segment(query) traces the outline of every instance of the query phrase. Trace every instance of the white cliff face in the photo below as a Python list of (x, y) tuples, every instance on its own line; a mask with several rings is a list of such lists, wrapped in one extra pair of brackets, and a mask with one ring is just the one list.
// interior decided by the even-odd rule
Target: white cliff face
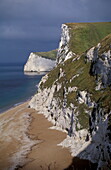
[(65, 130), (70, 132), (71, 131), (75, 131), (73, 130), (71, 129), (75, 129), (75, 125), (71, 125), (71, 116), (73, 121), (74, 118), (72, 117), (73, 111), (75, 109), (77, 108), (74, 108), (71, 110), (71, 109), (65, 107), (65, 106), (62, 108), (60, 108), (60, 101), (55, 99), (54, 97), (54, 93), (56, 89), (56, 87), (59, 88), (62, 86), (60, 85), (54, 85), (50, 88), (46, 88), (43, 90), (41, 90), (39, 89), (38, 93), (33, 97), (29, 104), (31, 108), (33, 108), (35, 109), (40, 113), (44, 114), (47, 119), (48, 117), (48, 120), (52, 122), (54, 126), (58, 129), (58, 126), (61, 130)]
[[(65, 90), (63, 102), (58, 98), (54, 97), (55, 91), (59, 91), (62, 85), (58, 83), (57, 82), (57, 86), (55, 83), (49, 88), (41, 89), (39, 88), (38, 92), (32, 99), (29, 104), (31, 108), (33, 108), (37, 110), (40, 114), (44, 114), (47, 119), (53, 123), (53, 129), (61, 130), (66, 131), (68, 135), (66, 139), (60, 144), (64, 147), (69, 147), (73, 156), (77, 156), (81, 158), (82, 159), (87, 159), (93, 162), (94, 163), (98, 163), (98, 168), (102, 166), (108, 166), (108, 162), (110, 159), (111, 149), (111, 145), (107, 134), (110, 133), (108, 129), (108, 113), (107, 116), (103, 110), (97, 106), (97, 104), (91, 101), (90, 96), (87, 91), (79, 91), (79, 96), (77, 93), (77, 101), (79, 105), (84, 104), (88, 106), (88, 107), (93, 109), (90, 111), (86, 110), (86, 111), (90, 118), (90, 122), (89, 126), (90, 132), (88, 129), (82, 128), (78, 118), (79, 112), (78, 114), (77, 107), (73, 105), (75, 104), (70, 104), (70, 107), (67, 107), (67, 95), (72, 92), (77, 92), (77, 87), (70, 87), (69, 86), (68, 91), (64, 88)], [(47, 80), (48, 76), (44, 76), (46, 77), (42, 79), (43, 82)], [(59, 107), (61, 103), (62, 107)], [(40, 84), (42, 83), (41, 81)]]
[(53, 60), (44, 58), (33, 53), (31, 53), (26, 64), (25, 63), (24, 70), (26, 72), (46, 72), (52, 70), (55, 65), (55, 61)]
[(95, 106), (91, 114), (90, 119), (90, 128), (91, 140), (91, 144), (87, 147), (85, 151), (84, 151), (79, 154), (80, 158), (83, 158), (88, 159), (95, 163), (97, 162), (98, 164), (98, 169), (102, 167), (106, 167), (105, 168), (109, 166), (109, 164), (111, 157), (111, 145), (109, 137), (110, 132), (111, 134), (111, 129), (109, 127), (109, 122), (108, 124), (109, 118), (110, 115), (111, 117), (111, 113), (106, 114), (102, 108), (99, 108), (98, 104), (97, 106)]
[(67, 137), (64, 141), (59, 144), (59, 145), (64, 147), (68, 147), (71, 149), (72, 155), (73, 156), (75, 157), (76, 156), (80, 157), (82, 159), (87, 159), (94, 163), (98, 163), (98, 167), (97, 169), (101, 168), (101, 167), (109, 170), (111, 168), (108, 168), (110, 163), (111, 157), (111, 137), (109, 137), (111, 132), (110, 125), (108, 124), (109, 118), (110, 116), (111, 118), (111, 113), (107, 114), (100, 108), (97, 106), (96, 105), (90, 116), (90, 133), (86, 130), (88, 129), (83, 129), (75, 133), (75, 135), (70, 137), (68, 135)]
[(94, 102), (92, 102), (90, 98), (90, 94), (87, 93), (87, 91), (78, 91), (78, 94), (77, 99), (80, 104), (84, 104), (83, 103), (87, 105), (88, 105), (89, 108), (93, 108), (94, 106)]
[[(70, 108), (66, 107), (67, 99), (65, 102), (65, 96), (67, 95), (67, 91), (64, 95), (64, 101), (62, 105), (62, 107), (60, 107), (60, 100), (55, 98), (54, 95), (55, 89), (56, 91), (56, 86), (54, 83), (51, 88), (46, 88), (43, 90), (39, 89), (38, 93), (34, 96), (30, 102), (30, 106), (31, 108), (35, 108), (40, 114), (44, 114), (47, 119), (53, 123), (53, 129), (62, 130), (67, 132), (68, 134), (67, 138), (61, 143), (58, 145), (62, 145), (64, 147), (69, 147), (73, 156), (77, 156), (81, 158), (82, 159), (87, 159), (93, 162), (94, 163), (98, 163), (98, 168), (102, 166), (108, 166), (108, 161), (110, 161), (111, 147), (111, 145), (109, 141), (108, 133), (111, 133), (109, 129), (108, 128), (108, 114), (106, 115), (104, 111), (91, 101), (90, 96), (89, 98), (86, 91), (80, 91), (79, 97), (77, 96), (78, 103), (82, 104), (83, 103), (90, 106), (87, 107), (91, 107), (95, 108), (90, 112), (89, 110), (88, 114), (90, 118), (90, 123), (89, 127), (90, 131), (87, 129), (83, 129), (77, 130), (77, 127), (81, 128), (81, 125), (79, 124), (77, 108), (72, 104), (71, 103)], [(75, 87), (73, 88), (68, 88), (68, 94), (72, 91), (76, 91), (78, 89)], [(57, 89), (61, 87), (61, 84), (57, 85)]]
[(66, 56), (64, 61), (65, 61), (71, 58), (75, 55), (71, 50), (69, 53), (68, 51), (68, 54)]
[[(42, 79), (39, 85), (38, 93), (33, 97), (29, 104), (31, 108), (36, 109), (40, 114), (44, 114), (47, 119), (53, 123), (53, 128), (59, 130), (57, 129), (67, 132), (67, 137), (60, 145), (64, 147), (69, 147), (73, 156), (77, 156), (83, 159), (88, 159), (94, 163), (98, 163), (98, 169), (102, 167), (108, 167), (109, 162), (111, 159), (111, 123), (109, 123), (111, 119), (111, 111), (106, 112), (104, 109), (99, 106), (98, 102), (93, 101), (92, 95), (96, 95), (94, 90), (92, 94), (89, 93), (89, 89), (82, 90), (80, 86), (74, 84), (72, 83), (78, 79), (78, 82), (83, 83), (79, 77), (81, 76), (80, 67), (78, 69), (76, 73), (69, 75), (65, 77), (66, 73), (65, 66), (65, 61), (71, 57), (74, 57), (71, 62), (81, 62), (81, 56), (76, 56), (75, 58), (73, 53), (69, 49), (69, 44), (70, 38), (69, 29), (67, 25), (63, 24), (62, 27), (62, 33), (57, 58), (57, 64), (62, 64), (58, 66), (57, 75), (59, 76), (54, 79), (54, 77), (50, 78), (47, 73)], [(101, 43), (100, 43), (95, 47), (93, 47), (87, 52), (86, 57), (87, 62), (91, 62), (91, 66), (90, 71), (93, 76), (96, 76), (97, 82), (96, 80), (97, 86), (94, 86), (95, 90), (99, 90), (104, 87), (104, 88), (110, 84), (111, 84), (111, 54), (110, 50), (104, 52), (100, 54)], [(52, 84), (49, 86), (42, 86), (48, 79), (51, 80), (47, 83)], [(70, 103), (68, 106), (68, 98), (70, 96)], [(88, 120), (88, 126), (84, 125)], [(83, 64), (82, 67), (86, 67)], [(68, 81), (68, 76), (70, 77)], [(74, 98), (71, 95), (73, 94)]]
[(62, 29), (61, 39), (59, 45), (57, 56), (57, 61), (56, 59), (57, 64), (58, 64), (64, 61), (65, 59), (65, 61), (70, 58), (74, 56), (76, 54), (74, 53), (71, 51), (70, 52), (69, 46), (70, 36), (69, 29), (70, 29), (66, 24), (62, 24), (61, 30)]
[(90, 61), (92, 61), (94, 56), (92, 55), (94, 55), (94, 51), (95, 47), (92, 47), (87, 53), (87, 59)]

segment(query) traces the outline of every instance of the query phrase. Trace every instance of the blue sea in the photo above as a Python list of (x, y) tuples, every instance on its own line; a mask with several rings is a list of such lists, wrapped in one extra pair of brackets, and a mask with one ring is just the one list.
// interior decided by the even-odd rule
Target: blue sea
[(29, 75), (27, 72), (27, 74), (23, 72), (23, 64), (14, 63), (12, 64), (0, 64), (0, 113), (12, 107), (17, 105), (18, 104), (28, 100), (29, 99), (34, 95), (37, 90), (37, 86), (41, 79), (44, 74), (30, 73)]

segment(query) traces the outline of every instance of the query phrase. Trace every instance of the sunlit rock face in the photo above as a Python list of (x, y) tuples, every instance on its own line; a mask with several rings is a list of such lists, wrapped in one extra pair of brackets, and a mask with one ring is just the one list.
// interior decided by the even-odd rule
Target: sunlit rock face
[[(64, 141), (59, 144), (65, 147), (69, 147), (73, 156), (77, 156), (83, 159), (87, 159), (94, 163), (97, 163), (98, 165), (97, 169), (102, 168), (107, 169), (110, 167), (111, 153), (111, 114), (110, 99), (111, 90), (110, 92), (111, 78), (111, 51), (110, 47), (111, 41), (111, 36), (108, 37), (96, 46), (90, 49), (82, 55), (77, 55), (73, 53), (69, 50), (69, 44), (70, 40), (69, 29), (67, 25), (63, 24), (62, 27), (62, 33), (56, 63), (56, 68), (49, 73), (44, 76), (39, 84), (38, 91), (29, 103), (30, 107), (36, 109), (40, 114), (44, 114), (47, 119), (53, 123), (53, 128), (61, 130), (67, 132), (67, 137)], [(109, 43), (107, 43), (107, 38), (108, 40)]]
[(26, 64), (25, 63), (24, 70), (26, 72), (46, 72), (52, 70), (55, 65), (55, 60), (48, 59), (37, 55), (38, 54), (31, 53)]
[(70, 29), (66, 24), (62, 24), (61, 28), (62, 30), (61, 39), (59, 45), (57, 56), (56, 62), (58, 63), (56, 64), (59, 64), (65, 60), (65, 61), (70, 58), (74, 55), (75, 55), (71, 50), (70, 52), (69, 46), (70, 36), (69, 29)]
[[(110, 161), (111, 157), (110, 158), (111, 152), (111, 146), (109, 136), (110, 132), (111, 134), (110, 124), (107, 122), (110, 122), (111, 113), (106, 114), (104, 110), (103, 109), (99, 107), (97, 103), (94, 104), (91, 100), (86, 91), (80, 91), (78, 96), (77, 94), (77, 96), (78, 108), (83, 102), (88, 108), (92, 107), (92, 111), (90, 111), (86, 110), (86, 112), (89, 116), (89, 128), (82, 128), (81, 124), (79, 121), (78, 116), (77, 107), (72, 104), (71, 103), (70, 107), (66, 107), (67, 103), (67, 96), (70, 91), (69, 89), (69, 92), (65, 91), (64, 96), (64, 102), (62, 103), (62, 107), (60, 107), (60, 104), (61, 100), (54, 97), (56, 89), (59, 90), (60, 87), (61, 89), (61, 84), (58, 84), (57, 86), (53, 84), (51, 88), (46, 88), (42, 90), (39, 87), (38, 93), (34, 96), (30, 102), (30, 107), (36, 109), (40, 114), (44, 114), (47, 119), (52, 122), (53, 126), (53, 129), (61, 130), (67, 132), (68, 134), (67, 138), (60, 144), (58, 145), (61, 145), (65, 147), (70, 147), (72, 154), (72, 156), (78, 156), (82, 159), (87, 159), (93, 162), (94, 163), (98, 163), (98, 168), (108, 166), (108, 162)], [(41, 81), (41, 83), (45, 82), (45, 78), (48, 79), (48, 76), (44, 76), (46, 77)], [(77, 89), (75, 88), (72, 90), (74, 91)]]

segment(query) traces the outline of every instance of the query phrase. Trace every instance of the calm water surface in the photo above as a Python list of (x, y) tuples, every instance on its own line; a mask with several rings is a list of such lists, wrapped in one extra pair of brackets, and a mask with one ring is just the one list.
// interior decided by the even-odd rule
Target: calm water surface
[(21, 64), (17, 64), (17, 63), (15, 64), (0, 64), (0, 112), (2, 112), (17, 104), (25, 101), (31, 98), (37, 90), (37, 86), (41, 79), (44, 74), (41, 75), (36, 73), (37, 74), (24, 74), (23, 69), (23, 65)]

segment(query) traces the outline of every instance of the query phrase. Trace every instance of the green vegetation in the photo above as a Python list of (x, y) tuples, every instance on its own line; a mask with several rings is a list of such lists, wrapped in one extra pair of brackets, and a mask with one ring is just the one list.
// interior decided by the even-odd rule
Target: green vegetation
[[(71, 39), (69, 43), (70, 45), (70, 49), (74, 52), (79, 53), (76, 57), (80, 59), (73, 60), (75, 57), (69, 59), (64, 62), (64, 63), (60, 64), (50, 72), (48, 74), (48, 80), (43, 84), (41, 86), (42, 89), (47, 87), (48, 88), (52, 86), (53, 84), (58, 85), (56, 84), (61, 84), (62, 86), (59, 91), (55, 90), (54, 97), (60, 100), (60, 107), (64, 106), (63, 105), (64, 93), (64, 86), (68, 92), (68, 87), (78, 87), (77, 91), (71, 92), (67, 94), (67, 107), (70, 107), (71, 102), (72, 103), (76, 106), (77, 106), (78, 116), (77, 116), (82, 129), (83, 128), (88, 128), (89, 122), (89, 117), (87, 113), (86, 114), (86, 110), (90, 111), (93, 110), (86, 105), (84, 104), (79, 104), (77, 100), (78, 91), (87, 91), (90, 95), (91, 100), (94, 101), (99, 104), (101, 108), (104, 108), (107, 113), (111, 110), (111, 87), (108, 87), (101, 90), (96, 91), (95, 88), (97, 84), (96, 83), (96, 77), (91, 75), (90, 72), (91, 66), (91, 62), (86, 62), (85, 57), (85, 53), (83, 53), (93, 45), (97, 45), (97, 43), (101, 42), (101, 47), (99, 51), (99, 55), (105, 51), (107, 52), (111, 47), (111, 33), (102, 40), (101, 39), (110, 32), (111, 32), (111, 23), (94, 23), (88, 24), (90, 23), (84, 24), (69, 24), (67, 25), (71, 28), (70, 33), (72, 35)], [(60, 67), (64, 73), (64, 76), (60, 78)], [(72, 78), (76, 75), (80, 75), (74, 78)]]
[(54, 60), (56, 59), (57, 52), (57, 48), (56, 50), (54, 50), (46, 52), (35, 52), (33, 53), (41, 56), (42, 56), (42, 57)]
[(105, 108), (106, 113), (108, 113), (111, 109), (111, 88), (109, 87), (107, 87), (107, 88), (99, 92), (98, 93), (98, 99), (97, 97), (98, 101), (96, 102), (98, 102), (101, 108)]
[(108, 52), (108, 50), (111, 50), (111, 34), (110, 34), (104, 38), (101, 42), (101, 46), (99, 50), (99, 55), (103, 53), (104, 52)]
[[(85, 104), (81, 104), (79, 107), (79, 115), (77, 117), (81, 126), (80, 129), (85, 129), (83, 128), (88, 129), (89, 127), (89, 116), (84, 110), (85, 106), (86, 108)], [(79, 130), (78, 127), (77, 129)], [(81, 110), (80, 111), (80, 109), (81, 109)]]
[[(78, 87), (78, 89), (82, 91), (84, 90), (91, 94), (91, 99), (96, 102), (99, 102), (103, 108), (104, 107), (111, 109), (111, 92), (110, 88), (108, 88), (98, 91), (95, 90), (96, 85), (96, 81), (94, 76), (92, 76), (89, 74), (90, 70), (90, 63), (85, 63), (85, 56), (81, 56), (81, 57), (79, 60), (72, 62), (73, 58), (70, 59), (65, 62), (64, 65), (60, 65), (52, 70), (48, 75), (49, 77), (47, 81), (43, 84), (42, 84), (41, 88), (43, 88), (47, 87), (47, 88), (51, 87), (54, 82), (56, 83), (54, 84), (60, 83), (58, 84), (62, 83), (62, 87), (61, 88), (54, 96), (59, 97), (61, 100), (62, 102), (63, 98), (64, 86), (67, 90), (68, 88), (69, 87)], [(78, 106), (78, 104), (76, 100), (77, 96), (77, 92), (72, 92), (67, 95), (67, 106), (70, 106), (70, 103), (74, 103), (73, 104)], [(62, 68), (64, 72), (64, 77), (62, 77), (56, 82), (54, 81), (58, 79), (59, 75), (60, 68)], [(70, 80), (74, 75), (78, 74), (79, 72), (79, 76), (75, 78), (70, 82)]]
[(43, 89), (47, 87), (47, 88), (51, 87), (55, 80), (58, 78), (59, 74), (59, 69), (60, 71), (59, 67), (56, 67), (56, 68), (52, 70), (52, 71), (48, 73), (48, 80), (43, 84), (41, 84), (41, 89)]
[(92, 47), (93, 46), (97, 45), (97, 43), (98, 43), (106, 36), (111, 33), (111, 22), (105, 22), (107, 23), (102, 22), (100, 23), (67, 23), (68, 27), (69, 25), (70, 30), (70, 34), (71, 38), (69, 43), (70, 49), (71, 51), (77, 53), (75, 54), (80, 54), (84, 52), (88, 49)]

